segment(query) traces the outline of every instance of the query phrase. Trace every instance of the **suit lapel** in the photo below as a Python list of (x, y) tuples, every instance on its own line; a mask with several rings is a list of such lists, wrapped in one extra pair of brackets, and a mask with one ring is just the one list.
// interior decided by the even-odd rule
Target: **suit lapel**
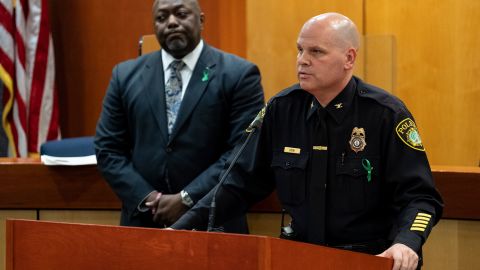
[(157, 123), (161, 131), (162, 137), (167, 143), (168, 139), (167, 122), (166, 116), (165, 88), (163, 67), (160, 50), (154, 53), (152, 55), (146, 62), (144, 71), (142, 75), (143, 86), (148, 96), (148, 102)]
[(176, 121), (174, 125), (170, 139), (174, 138), (182, 126), (190, 116), (204, 93), (210, 81), (214, 78), (215, 74), (215, 60), (213, 59), (212, 50), (207, 44), (205, 46), (192, 74), (192, 76), (186, 89)]

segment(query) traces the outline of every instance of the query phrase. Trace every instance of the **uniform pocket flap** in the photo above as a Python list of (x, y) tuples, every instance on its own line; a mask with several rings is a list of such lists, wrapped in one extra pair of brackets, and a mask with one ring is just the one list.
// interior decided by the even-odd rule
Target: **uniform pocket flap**
[(378, 157), (371, 158), (373, 157), (346, 157), (342, 160), (341, 158), (337, 163), (337, 175), (342, 175), (342, 174), (351, 176), (355, 177), (367, 175), (367, 170), (362, 163), (363, 158), (369, 161), (371, 168), (371, 173), (377, 176), (378, 166)]
[(282, 168), (286, 170), (293, 169), (304, 169), (307, 167), (308, 159), (308, 153), (294, 154), (290, 153), (278, 152), (274, 152), (273, 155), (272, 160), (271, 167), (278, 167)]

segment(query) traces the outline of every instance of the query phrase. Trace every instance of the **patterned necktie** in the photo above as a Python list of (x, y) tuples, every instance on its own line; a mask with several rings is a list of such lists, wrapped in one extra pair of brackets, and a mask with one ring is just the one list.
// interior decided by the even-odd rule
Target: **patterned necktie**
[(182, 80), (180, 72), (185, 65), (183, 61), (179, 60), (175, 60), (169, 65), (170, 71), (170, 76), (166, 84), (165, 90), (166, 100), (166, 108), (168, 123), (168, 134), (170, 135), (172, 132), (182, 100)]

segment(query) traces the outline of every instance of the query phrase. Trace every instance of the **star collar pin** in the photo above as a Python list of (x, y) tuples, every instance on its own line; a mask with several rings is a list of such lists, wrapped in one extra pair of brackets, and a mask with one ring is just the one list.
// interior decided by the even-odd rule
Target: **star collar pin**
[(339, 104), (334, 104), (334, 105), (336, 109), (340, 109), (343, 108), (343, 103), (337, 103)]

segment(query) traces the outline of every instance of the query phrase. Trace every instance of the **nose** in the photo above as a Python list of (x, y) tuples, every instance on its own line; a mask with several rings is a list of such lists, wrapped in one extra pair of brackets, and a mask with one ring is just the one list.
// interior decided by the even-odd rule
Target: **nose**
[(298, 51), (297, 58), (297, 65), (303, 65), (301, 66), (305, 65), (309, 65), (309, 61), (307, 56), (305, 52), (301, 51), (299, 53)]
[(170, 28), (174, 28), (178, 26), (178, 22), (177, 19), (174, 14), (171, 14), (168, 18), (167, 23), (167, 27)]

